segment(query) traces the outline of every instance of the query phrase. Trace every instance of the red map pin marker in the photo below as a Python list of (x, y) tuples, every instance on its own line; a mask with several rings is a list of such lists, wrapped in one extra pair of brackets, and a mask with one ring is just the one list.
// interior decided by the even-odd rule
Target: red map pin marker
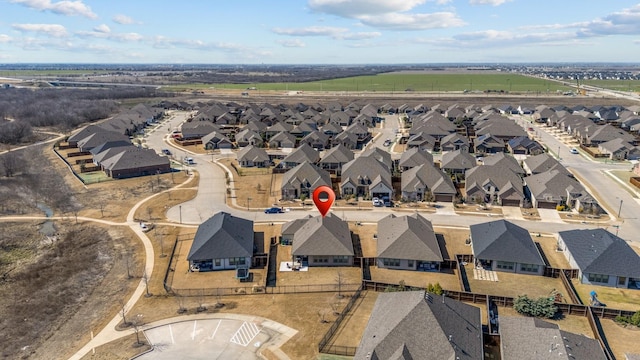
[(314, 203), (321, 214), (323, 218), (328, 212), (335, 199), (335, 194), (331, 187), (323, 185), (316, 188), (313, 193), (313, 199)]

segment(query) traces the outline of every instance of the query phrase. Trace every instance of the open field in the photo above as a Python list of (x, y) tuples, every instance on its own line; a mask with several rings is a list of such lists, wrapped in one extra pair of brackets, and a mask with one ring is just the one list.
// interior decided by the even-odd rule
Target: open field
[(432, 74), (389, 73), (372, 76), (362, 76), (301, 83), (292, 82), (282, 83), (228, 84), (185, 84), (166, 86), (166, 90), (207, 89), (231, 89), (244, 90), (253, 86), (258, 90), (250, 90), (250, 95), (262, 90), (269, 91), (352, 91), (356, 92), (377, 91), (409, 92), (414, 91), (444, 92), (451, 91), (483, 91), (488, 90), (510, 92), (554, 93), (558, 90), (569, 92), (570, 88), (557, 82), (514, 74), (501, 74), (497, 73), (483, 74)]
[(582, 302), (588, 305), (590, 301), (590, 291), (596, 291), (598, 299), (609, 308), (633, 311), (640, 311), (640, 290), (636, 289), (628, 289), (616, 288), (605, 286), (599, 286), (586, 284), (582, 284), (576, 279), (571, 279), (572, 282)]
[(628, 80), (582, 80), (581, 84), (605, 88), (613, 90), (635, 92), (640, 92), (640, 82), (636, 81)]

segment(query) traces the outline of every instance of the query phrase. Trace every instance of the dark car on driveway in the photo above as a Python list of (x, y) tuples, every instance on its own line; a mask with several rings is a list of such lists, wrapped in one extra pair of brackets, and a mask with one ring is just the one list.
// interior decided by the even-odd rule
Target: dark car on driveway
[(272, 207), (267, 209), (263, 212), (266, 214), (275, 214), (284, 213), (284, 212), (281, 208), (277, 207)]

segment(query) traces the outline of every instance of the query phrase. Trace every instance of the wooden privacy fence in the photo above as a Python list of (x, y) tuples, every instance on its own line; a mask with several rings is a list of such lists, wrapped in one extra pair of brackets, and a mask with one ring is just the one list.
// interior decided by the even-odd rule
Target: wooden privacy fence
[(339, 287), (338, 284), (318, 284), (302, 285), (270, 286), (256, 285), (250, 286), (242, 286), (222, 288), (186, 288), (182, 289), (169, 287), (168, 292), (171, 292), (178, 296), (192, 297), (203, 296), (224, 296), (262, 294), (285, 294), (308, 293), (335, 292), (348, 293), (356, 291), (360, 288), (361, 284), (341, 284)]
[(346, 316), (353, 307), (361, 295), (363, 289), (363, 285), (360, 285), (343, 310), (338, 316), (335, 321), (319, 342), (318, 347), (320, 353), (348, 356), (354, 356), (357, 348), (355, 347), (328, 345), (330, 341)]

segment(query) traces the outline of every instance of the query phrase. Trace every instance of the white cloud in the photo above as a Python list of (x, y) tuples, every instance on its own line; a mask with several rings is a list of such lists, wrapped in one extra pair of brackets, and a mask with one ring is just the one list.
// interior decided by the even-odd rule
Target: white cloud
[(463, 26), (466, 23), (455, 14), (450, 12), (439, 12), (441, 13), (421, 14), (411, 14), (391, 13), (380, 16), (363, 16), (359, 18), (363, 24), (378, 28), (383, 28), (393, 30), (420, 30), (446, 28)]
[(577, 35), (584, 37), (615, 35), (636, 35), (640, 34), (640, 4), (618, 12), (615, 12), (600, 19), (597, 19), (586, 23), (582, 23)]
[(11, 41), (12, 39), (11, 37), (5, 34), (0, 34), (0, 43), (7, 43)]
[(383, 14), (391, 12), (403, 12), (408, 11), (419, 5), (425, 4), (426, 0), (309, 0), (308, 5), (313, 11), (335, 15), (342, 17), (353, 18), (357, 18), (364, 15), (374, 15)]
[(197, 40), (174, 39), (159, 35), (155, 37), (152, 42), (152, 47), (159, 49), (184, 48), (202, 51), (215, 51), (233, 54), (244, 57), (248, 59), (257, 59), (261, 57), (267, 57), (272, 56), (272, 52), (251, 48), (243, 45), (231, 43), (215, 42), (211, 43)]
[(298, 28), (274, 28), (272, 31), (277, 34), (281, 35), (298, 36), (335, 36), (339, 34), (348, 32), (348, 29), (344, 28), (333, 27), (311, 26), (312, 27)]
[(85, 4), (80, 0), (73, 1), (69, 0), (65, 0), (56, 2), (52, 2), (51, 0), (11, 0), (12, 3), (22, 4), (23, 5), (30, 8), (41, 11), (49, 11), (60, 15), (77, 16), (75, 15), (82, 16), (92, 19), (96, 19), (97, 15), (92, 11), (90, 7)]
[(376, 38), (381, 36), (382, 34), (379, 32), (357, 32), (355, 33), (350, 33), (342, 34), (338, 36), (340, 39), (347, 40), (364, 40)]
[(288, 39), (286, 40), (278, 40), (277, 42), (284, 47), (293, 48), (299, 48), (307, 46), (304, 42), (299, 39)]
[(97, 26), (92, 29), (96, 32), (101, 33), (110, 33), (111, 31), (111, 30), (106, 24), (102, 24)]
[(64, 26), (57, 24), (13, 24), (12, 27), (14, 29), (23, 32), (30, 32), (41, 33), (53, 37), (63, 37), (67, 36), (67, 32)]
[(498, 6), (508, 2), (512, 0), (471, 0), (469, 1), (471, 5), (487, 5)]
[(134, 19), (128, 16), (121, 14), (117, 14), (111, 19), (115, 22), (119, 24), (126, 25), (135, 24), (136, 22)]
[(361, 24), (376, 28), (395, 30), (422, 30), (442, 28), (457, 27), (465, 25), (464, 21), (452, 12), (420, 13), (411, 13), (410, 10), (429, 1), (434, 1), (439, 5), (446, 5), (452, 0), (309, 0), (309, 7), (314, 11), (359, 20)]

